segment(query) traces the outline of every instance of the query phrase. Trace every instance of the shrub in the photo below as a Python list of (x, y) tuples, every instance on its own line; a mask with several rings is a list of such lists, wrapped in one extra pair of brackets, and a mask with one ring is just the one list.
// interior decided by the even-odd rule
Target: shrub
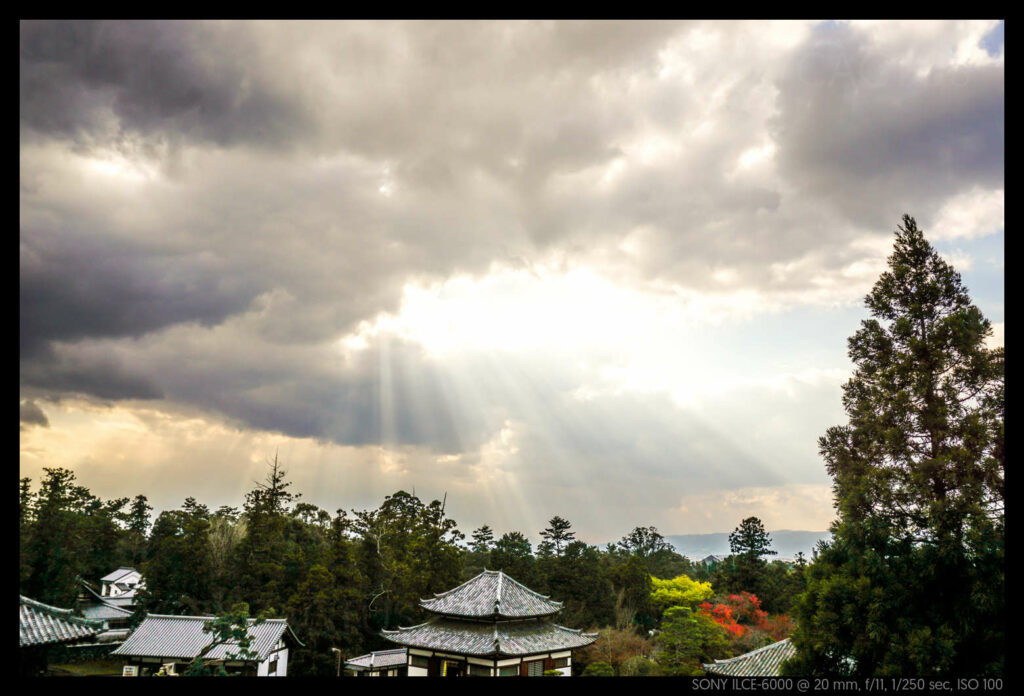
[(596, 676), (600, 677), (607, 676), (614, 676), (614, 671), (611, 665), (605, 662), (595, 662), (587, 666), (582, 675), (586, 677)]
[(621, 664), (619, 672), (620, 676), (656, 676), (660, 674), (660, 669), (657, 663), (646, 657), (638, 655), (627, 659)]

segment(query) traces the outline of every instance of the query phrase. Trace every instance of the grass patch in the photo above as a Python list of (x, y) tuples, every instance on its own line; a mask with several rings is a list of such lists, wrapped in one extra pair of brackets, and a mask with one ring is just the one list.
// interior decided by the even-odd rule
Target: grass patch
[(124, 662), (117, 660), (91, 660), (79, 662), (48, 665), (47, 673), (53, 676), (121, 676)]

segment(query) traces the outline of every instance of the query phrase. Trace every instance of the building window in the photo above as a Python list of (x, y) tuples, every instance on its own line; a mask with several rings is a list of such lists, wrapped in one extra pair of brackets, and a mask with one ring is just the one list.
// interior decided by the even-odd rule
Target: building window
[(553, 660), (553, 669), (558, 669), (565, 668), (569, 666), (569, 657), (564, 657), (562, 658), (557, 658)]
[(277, 673), (278, 663), (278, 659), (276, 656), (269, 664), (268, 670), (268, 674), (273, 675)]
[(527, 662), (527, 676), (543, 676), (544, 666), (544, 661), (542, 660)]
[(491, 671), (490, 667), (486, 666), (479, 665), (473, 664), (469, 664), (468, 676), (491, 676)]
[(519, 673), (519, 665), (513, 665), (509, 666), (499, 667), (499, 676), (503, 677), (510, 676), (517, 676)]
[(417, 655), (410, 655), (410, 662), (411, 666), (425, 668), (429, 668), (429, 658), (423, 656)]

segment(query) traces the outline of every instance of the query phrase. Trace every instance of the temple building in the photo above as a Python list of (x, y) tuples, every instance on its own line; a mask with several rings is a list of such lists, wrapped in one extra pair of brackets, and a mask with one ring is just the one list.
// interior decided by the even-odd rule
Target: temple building
[(91, 643), (103, 629), (102, 623), (77, 616), (71, 609), (57, 608), (20, 595), (19, 672), (20, 676), (34, 676), (46, 672), (49, 660), (49, 648), (58, 645), (70, 646)]
[(420, 606), (434, 615), (421, 625), (381, 631), (386, 639), (407, 648), (405, 669), (394, 672), (411, 676), (541, 676), (547, 671), (556, 671), (565, 676), (571, 676), (572, 651), (593, 643), (598, 636), (561, 626), (552, 621), (552, 616), (562, 609), (562, 603), (533, 591), (502, 572), (485, 570), (474, 578), (451, 590), (420, 601)]
[(206, 630), (206, 624), (214, 620), (214, 616), (182, 616), (147, 614), (146, 618), (111, 655), (125, 660), (129, 667), (134, 667), (132, 674), (139, 676), (149, 676), (154, 674), (173, 675), (184, 673), (192, 661), (199, 657), (212, 664), (222, 664), (228, 672), (249, 676), (287, 676), (289, 649), (303, 646), (284, 619), (249, 620), (248, 633), (251, 656), (244, 659), (238, 656), (241, 650), (236, 640), (219, 643), (211, 632)]

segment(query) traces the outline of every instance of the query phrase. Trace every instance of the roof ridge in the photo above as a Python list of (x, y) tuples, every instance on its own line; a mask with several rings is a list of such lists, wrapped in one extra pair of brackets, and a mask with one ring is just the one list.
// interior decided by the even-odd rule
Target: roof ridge
[(769, 649), (778, 647), (785, 643), (790, 642), (790, 637), (765, 646), (731, 658), (721, 659), (716, 659), (714, 664), (723, 664), (739, 660), (742, 658), (746, 658)]
[(98, 619), (90, 619), (83, 616), (76, 615), (74, 609), (66, 609), (49, 605), (19, 594), (21, 604), (26, 605), (30, 608), (54, 615), (54, 617), (86, 628), (98, 628), (102, 627), (102, 621)]
[[(217, 619), (218, 617), (214, 615), (173, 615), (148, 613), (145, 618), (161, 618), (188, 619), (210, 621)], [(287, 618), (281, 617), (267, 617), (262, 619), (261, 623), (276, 622), (282, 622), (287, 623)], [(254, 622), (260, 619), (260, 617), (248, 617), (248, 621)]]
[[(541, 597), (545, 599), (550, 599), (550, 595), (544, 595), (530, 588), (524, 584), (518, 581), (514, 578), (506, 573), (503, 573), (503, 571), (498, 571), (511, 581), (511, 582), (527, 591), (532, 594)], [(557, 600), (551, 600), (552, 601), (561, 604), (561, 602), (557, 602)]]
[(62, 614), (72, 616), (72, 610), (57, 607), (43, 603), (37, 600), (32, 599), (23, 595), (19, 595), (21, 602), (43, 609)]
[[(500, 571), (489, 571), (485, 568), (483, 571), (457, 586), (449, 590), (439, 593), (434, 593), (434, 598), (439, 598), (454, 592), (484, 575), (496, 572), (500, 573)], [(426, 601), (431, 601), (429, 600), (421, 600), (421, 602)]]
[(392, 630), (382, 629), (380, 630), (384, 633), (396, 633), (401, 631), (408, 630), (421, 627), (434, 622), (436, 620), (436, 616), (422, 623), (409, 626), (399, 626), (395, 629)]

